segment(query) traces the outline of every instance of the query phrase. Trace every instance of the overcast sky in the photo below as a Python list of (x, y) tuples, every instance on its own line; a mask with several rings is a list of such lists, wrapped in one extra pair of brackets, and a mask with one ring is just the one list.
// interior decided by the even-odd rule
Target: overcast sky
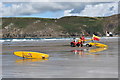
[(75, 2), (75, 0), (74, 1), (73, 3), (73, 0), (69, 1), (65, 0), (62, 0), (62, 2), (58, 0), (59, 1), (49, 0), (44, 0), (44, 2), (39, 0), (40, 1), (36, 0), (28, 0), (30, 1), (22, 0), (23, 1), (17, 0), (12, 0), (8, 2), (7, 0), (6, 1), (2, 1), (0, 4), (1, 10), (0, 8), (0, 13), (2, 13), (2, 15), (0, 15), (0, 16), (7, 17), (35, 17), (52, 18), (59, 18), (65, 16), (81, 16), (98, 17), (109, 16), (111, 15), (118, 14), (118, 1), (120, 0), (113, 1), (115, 0), (97, 0), (99, 1), (93, 0), (87, 0), (85, 1), (81, 0), (81, 1), (79, 0)]

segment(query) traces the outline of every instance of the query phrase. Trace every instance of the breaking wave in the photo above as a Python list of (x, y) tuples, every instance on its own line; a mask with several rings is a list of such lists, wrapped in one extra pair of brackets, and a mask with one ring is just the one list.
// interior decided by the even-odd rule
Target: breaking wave
[[(73, 38), (2, 38), (1, 40), (0, 38), (0, 42), (20, 42), (33, 41), (49, 41), (62, 40), (73, 40)], [(109, 39), (118, 38), (120, 37), (101, 37), (101, 39)], [(88, 39), (90, 39), (90, 37), (85, 38)], [(78, 37), (77, 39), (79, 39)]]

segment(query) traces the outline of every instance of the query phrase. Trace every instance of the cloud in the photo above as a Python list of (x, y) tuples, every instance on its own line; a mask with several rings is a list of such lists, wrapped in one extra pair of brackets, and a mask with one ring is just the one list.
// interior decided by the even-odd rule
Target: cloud
[(78, 8), (78, 12), (74, 13), (74, 10), (76, 9), (72, 9), (64, 11), (64, 16), (86, 16), (95, 17), (108, 16), (115, 14), (118, 14), (118, 3), (102, 3), (100, 4), (91, 5), (91, 4), (86, 5), (84, 9), (83, 10), (79, 10)]
[(119, 2), (120, 0), (1, 0), (1, 2)]
[[(0, 7), (2, 7), (2, 10), (0, 11), (2, 14), (2, 16), (23, 16), (28, 15), (39, 14), (47, 12), (53, 12), (53, 13), (55, 12), (64, 11), (64, 15), (62, 16), (66, 15), (65, 16), (75, 15), (80, 16), (86, 15), (87, 16), (92, 16), (96, 15), (95, 16), (111, 14), (116, 13), (117, 3), (118, 2), (114, 3), (116, 2), (104, 2), (106, 3), (100, 2), (20, 2), (22, 3), (18, 2), (5, 2), (1, 4), (4, 4)], [(100, 10), (101, 12), (103, 8), (103, 12), (101, 14)], [(92, 0), (87, 0), (90, 1)], [(29, 0), (31, 1), (33, 0)]]
[(75, 8), (79, 6), (80, 6), (81, 3), (68, 3), (64, 2), (60, 3), (59, 1), (59, 3), (57, 2), (51, 3), (53, 2), (50, 3), (46, 2), (36, 3), (38, 2), (33, 2), (31, 3), (10, 3), (12, 4), (10, 5), (12, 6), (5, 6), (8, 5), (9, 3), (3, 3), (2, 10), (3, 17), (4, 16), (10, 16), (25, 15), (29, 15), (37, 13), (41, 13), (50, 11), (51, 12), (56, 12), (57, 11), (70, 9), (74, 7)]
[[(30, 15), (30, 14), (33, 14), (37, 12), (32, 6), (30, 6), (29, 4), (21, 3), (21, 4), (12, 4), (11, 6), (7, 6), (8, 4), (2, 6), (2, 14), (4, 16)], [(6, 6), (7, 6), (7, 7)]]
[[(0, 16), (2, 16), (2, 9), (0, 9)], [(2, 3), (0, 3), (0, 8), (2, 8)]]

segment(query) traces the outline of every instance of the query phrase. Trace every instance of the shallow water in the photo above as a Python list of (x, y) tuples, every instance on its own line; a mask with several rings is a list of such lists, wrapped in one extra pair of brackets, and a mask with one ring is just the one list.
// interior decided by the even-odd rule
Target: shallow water
[[(94, 53), (86, 54), (89, 51), (79, 52), (71, 52), (74, 50), (78, 50), (78, 49), (79, 48), (72, 48), (68, 47), (69, 44), (64, 41), (54, 41), (36, 42), (4, 42), (3, 45), (3, 54), (1, 55), (0, 56), (2, 56), (2, 77), (5, 78), (117, 78), (118, 76), (118, 46), (117, 39), (112, 39), (108, 40), (107, 38), (106, 42), (104, 39), (102, 42), (107, 44), (109, 47), (108, 49), (103, 51)], [(44, 60), (36, 59), (23, 59), (15, 56), (13, 53), (16, 50), (26, 50), (39, 51), (44, 52), (50, 55), (49, 59)], [(95, 55), (90, 55), (90, 54), (94, 54)], [(79, 49), (80, 50), (82, 50), (83, 49)], [(53, 44), (54, 43), (56, 44)], [(98, 54), (100, 55), (97, 55)]]

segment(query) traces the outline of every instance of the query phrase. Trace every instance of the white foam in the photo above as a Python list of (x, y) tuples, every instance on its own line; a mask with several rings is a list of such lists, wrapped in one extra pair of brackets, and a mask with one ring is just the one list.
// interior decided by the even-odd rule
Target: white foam
[[(27, 39), (23, 38), (25, 39), (0, 39), (0, 42), (19, 42), (32, 41), (49, 41), (62, 40), (73, 40), (73, 38), (40, 38), (34, 39), (36, 38)], [(116, 39), (120, 37), (118, 37), (101, 37), (101, 39)], [(86, 37), (86, 39), (92, 39), (90, 37)], [(79, 39), (78, 37), (77, 39)]]
[(32, 41), (49, 41), (62, 40), (70, 40), (74, 38), (42, 38), (36, 39), (32, 38), (34, 39), (1, 39), (0, 42), (19, 42)]
[(118, 38), (120, 37), (100, 37), (103, 39), (113, 39)]

